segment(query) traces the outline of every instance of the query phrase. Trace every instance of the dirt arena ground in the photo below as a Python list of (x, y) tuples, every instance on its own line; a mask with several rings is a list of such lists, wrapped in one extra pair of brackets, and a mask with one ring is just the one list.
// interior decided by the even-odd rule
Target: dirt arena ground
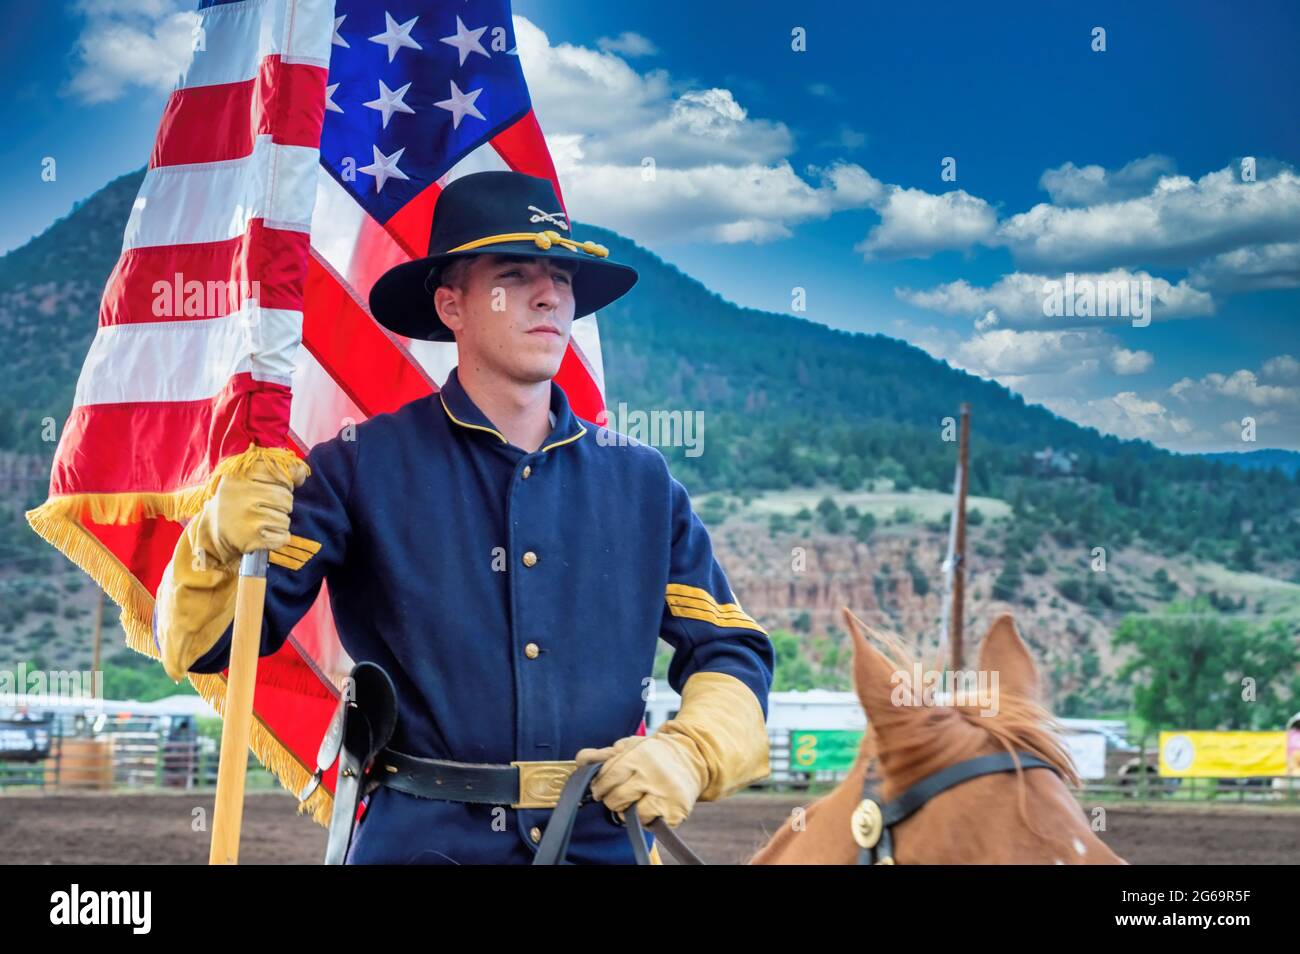
[[(191, 824), (199, 807), (211, 818), (212, 796), (187, 793), (150, 794), (43, 795), (32, 793), (0, 795), (0, 864), (207, 863), (209, 835)], [(1112, 805), (1107, 808), (1108, 829), (1102, 839), (1133, 864), (1272, 864), (1300, 862), (1300, 810), (1250, 804), (1192, 807)], [(737, 795), (721, 804), (701, 804), (681, 829), (684, 839), (710, 863), (743, 863), (788, 817), (792, 808), (808, 800), (789, 796)], [(284, 793), (252, 793), (247, 797), (240, 862), (268, 864), (318, 864), (324, 855), (325, 829), (296, 813), (294, 800)]]

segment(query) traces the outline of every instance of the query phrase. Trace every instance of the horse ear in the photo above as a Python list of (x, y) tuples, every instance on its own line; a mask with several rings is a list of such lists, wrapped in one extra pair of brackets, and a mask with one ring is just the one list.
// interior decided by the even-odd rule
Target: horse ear
[(867, 633), (882, 638), (844, 606), (843, 613), (853, 644), (853, 671), (855, 691), (866, 713), (869, 722), (876, 726), (877, 731), (888, 731), (888, 727), (901, 721), (912, 712), (908, 707), (895, 704), (893, 697), (894, 687), (899, 683), (895, 677), (896, 667), (867, 640)]
[(1012, 615), (1004, 612), (995, 619), (984, 639), (980, 650), (979, 670), (989, 672), (998, 672), (999, 688), (1035, 702), (1039, 701), (1038, 673), (1030, 653), (1017, 631)]

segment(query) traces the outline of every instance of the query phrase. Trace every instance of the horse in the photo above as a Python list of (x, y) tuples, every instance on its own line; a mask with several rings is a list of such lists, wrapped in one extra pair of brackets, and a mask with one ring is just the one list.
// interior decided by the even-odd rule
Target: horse
[[(850, 773), (834, 790), (795, 813), (750, 860), (748, 864), (1127, 864), (1096, 836), (1068, 785), (1079, 786), (1076, 769), (1039, 698), (1037, 669), (1009, 614), (998, 615), (982, 641), (977, 674), (995, 689), (995, 706), (956, 698), (935, 701), (914, 684), (921, 667), (902, 648), (897, 638), (873, 631), (846, 607), (842, 610), (852, 639), (854, 686), (869, 723)], [(886, 649), (883, 653), (868, 642), (868, 633)]]

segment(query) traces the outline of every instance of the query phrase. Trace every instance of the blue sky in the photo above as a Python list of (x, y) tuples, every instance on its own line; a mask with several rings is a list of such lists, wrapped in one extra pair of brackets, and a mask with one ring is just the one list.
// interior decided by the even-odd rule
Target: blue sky
[[(1298, 122), (1300, 6), (1293, 3), (1078, 3), (970, 4), (869, 4), (849, 13), (843, 4), (699, 3), (610, 4), (515, 0), (515, 31), (526, 75), (575, 219), (615, 227), (739, 304), (789, 313), (795, 287), (806, 290), (806, 317), (832, 326), (899, 336), (1083, 423), (1183, 450), (1300, 447), (1300, 133)], [(35, 7), (6, 2), (2, 60), (12, 94), (3, 107), (12, 175), (5, 181), (0, 251), (20, 244), (112, 177), (143, 165), (154, 134), (187, 7), (172, 0), (100, 0)], [(1125, 319), (1042, 316), (1043, 282), (1066, 274), (1150, 282), (1156, 296), (1153, 323), (1135, 328)], [(59, 162), (56, 182), (41, 182), (40, 163), (47, 155)], [(1257, 444), (1242, 443), (1240, 421), (1255, 419)], [(1255, 182), (1242, 181), (1242, 157), (1254, 157)], [(806, 51), (791, 50), (795, 27), (806, 30)], [(944, 157), (955, 159), (955, 180), (941, 178)], [(1105, 52), (1092, 50), (1096, 27), (1105, 29)], [(474, 1), (458, 5), (471, 29)], [(656, 164), (654, 181), (641, 174), (648, 156)]]

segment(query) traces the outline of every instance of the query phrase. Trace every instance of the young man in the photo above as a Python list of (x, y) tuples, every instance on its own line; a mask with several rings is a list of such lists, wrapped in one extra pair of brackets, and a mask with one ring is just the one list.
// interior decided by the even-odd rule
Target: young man
[[(605, 306), (632, 288), (637, 274), (594, 243), (574, 241), (549, 181), (512, 172), (483, 172), (452, 181), (438, 199), (427, 258), (397, 266), (376, 282), (369, 301), (376, 320), (403, 336), (456, 342), (459, 362), (438, 394), (413, 401), (313, 448), (300, 472), (228, 477), (182, 537), (159, 589), (154, 627), (168, 673), (218, 672), (227, 665), (238, 555), (260, 547), (271, 549), (261, 653), (277, 651), (327, 580), (338, 633), (352, 659), (382, 665), (397, 688), (396, 733), (371, 774), (378, 782), (353, 839), (348, 862), (525, 863), (532, 861), (560, 787), (578, 763), (605, 762), (592, 784), (593, 801), (579, 808), (567, 857), (573, 862), (626, 863), (634, 858), (619, 816), (633, 807), (641, 821), (679, 825), (697, 801), (719, 798), (769, 774), (765, 717), (775, 654), (766, 633), (737, 603), (686, 492), (655, 448), (614, 438), (575, 416), (555, 377), (575, 320)], [(660, 636), (674, 648), (668, 681), (683, 698), (680, 712), (648, 737), (637, 735)]]

